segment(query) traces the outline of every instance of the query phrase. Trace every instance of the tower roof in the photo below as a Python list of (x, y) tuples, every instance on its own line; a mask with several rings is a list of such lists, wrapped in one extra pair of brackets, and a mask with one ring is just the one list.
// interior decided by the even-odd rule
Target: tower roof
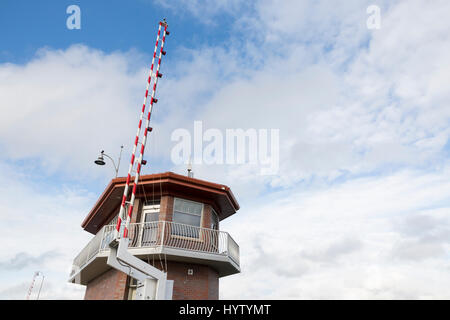
[[(219, 216), (220, 221), (232, 215), (239, 209), (239, 205), (232, 192), (228, 186), (173, 173), (173, 172), (160, 173), (140, 176), (137, 191), (137, 196), (145, 197), (150, 199), (154, 196), (169, 195), (201, 202), (209, 204), (215, 208)], [(106, 221), (120, 205), (124, 187), (126, 183), (126, 177), (121, 177), (112, 179), (87, 216), (82, 223), (81, 226), (87, 231), (94, 234), (103, 226)]]

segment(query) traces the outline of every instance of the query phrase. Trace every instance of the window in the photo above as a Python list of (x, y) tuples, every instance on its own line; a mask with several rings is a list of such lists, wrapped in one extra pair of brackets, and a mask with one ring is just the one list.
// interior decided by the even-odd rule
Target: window
[(173, 225), (171, 234), (176, 235), (198, 238), (199, 234), (199, 229), (198, 229), (201, 225), (201, 219), (203, 208), (203, 204), (178, 198), (175, 198), (174, 201), (173, 218), (173, 222), (181, 225)]
[(155, 212), (144, 212), (145, 216), (145, 220), (144, 221), (145, 223), (150, 222), (155, 222), (159, 221), (159, 211)]
[(217, 214), (215, 210), (211, 207), (211, 217), (210, 228), (216, 230), (220, 229), (219, 228), (219, 219)]
[(151, 201), (146, 201), (142, 209), (142, 222), (154, 222), (159, 221), (160, 201), (159, 199)]
[(142, 238), (141, 246), (149, 246), (153, 245), (157, 243), (158, 227), (159, 216), (160, 208), (160, 199), (150, 201), (146, 201), (142, 209), (142, 222), (144, 223), (142, 229), (142, 233), (141, 240)]

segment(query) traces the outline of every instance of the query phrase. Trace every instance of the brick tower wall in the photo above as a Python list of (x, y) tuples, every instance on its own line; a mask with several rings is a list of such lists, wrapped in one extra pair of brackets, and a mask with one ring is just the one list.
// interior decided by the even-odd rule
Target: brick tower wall
[[(167, 261), (168, 280), (174, 280), (173, 297), (174, 300), (195, 300), (199, 299), (204, 300), (217, 300), (219, 296), (219, 277), (217, 271), (208, 266), (192, 263)], [(115, 269), (110, 269), (88, 283), (85, 295), (85, 300), (123, 300), (128, 298), (128, 290), (127, 275)], [(171, 196), (161, 196), (160, 220), (172, 221), (173, 203), (175, 199)], [(202, 222), (202, 227), (208, 228), (211, 220), (211, 206), (205, 205)], [(142, 202), (136, 199), (136, 204), (133, 211), (131, 222), (140, 221)], [(154, 264), (151, 257), (149, 262), (159, 269), (167, 262), (161, 261), (155, 257)], [(191, 270), (192, 274), (188, 271)]]
[(123, 300), (126, 298), (127, 276), (126, 274), (114, 269), (111, 269), (97, 277), (87, 285), (84, 300)]
[[(207, 266), (182, 262), (167, 261), (168, 277), (169, 280), (174, 280), (173, 295), (173, 300), (218, 300), (219, 294), (219, 277), (217, 272), (213, 269)], [(127, 275), (115, 269), (111, 269), (96, 278), (92, 281), (88, 283), (84, 299), (87, 300), (125, 300), (128, 296)], [(155, 267), (163, 268), (159, 265), (166, 263), (163, 261), (155, 261)]]
[[(168, 280), (174, 280), (173, 295), (173, 300), (218, 300), (219, 294), (219, 280), (218, 273), (213, 269), (207, 266), (197, 264), (193, 264), (174, 262), (168, 262)], [(188, 274), (190, 269), (193, 274)]]

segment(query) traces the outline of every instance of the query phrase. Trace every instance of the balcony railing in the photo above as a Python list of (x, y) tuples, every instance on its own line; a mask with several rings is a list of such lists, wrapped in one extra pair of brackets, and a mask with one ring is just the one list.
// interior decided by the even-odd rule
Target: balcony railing
[[(190, 251), (223, 256), (228, 256), (239, 266), (239, 247), (237, 244), (227, 232), (164, 221), (156, 221), (158, 222), (135, 223), (131, 223), (128, 234), (129, 238), (129, 248), (155, 248), (160, 247), (180, 249)], [(107, 225), (102, 228), (77, 256), (73, 261), (74, 269), (71, 274), (75, 274), (75, 269), (81, 269), (87, 264), (100, 252), (109, 250), (108, 244), (113, 237), (114, 233), (115, 225)]]

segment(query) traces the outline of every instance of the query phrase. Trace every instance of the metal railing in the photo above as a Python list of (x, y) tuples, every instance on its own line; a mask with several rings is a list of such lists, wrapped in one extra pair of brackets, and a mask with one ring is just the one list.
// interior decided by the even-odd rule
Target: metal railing
[[(102, 243), (104, 238), (104, 231), (107, 226), (105, 226), (95, 235), (81, 251), (74, 260), (73, 262), (73, 266), (77, 267), (78, 269), (85, 265), (86, 264), (93, 258), (97, 255), (101, 248)], [(75, 273), (76, 269), (72, 269), (72, 274)]]
[[(150, 248), (163, 247), (179, 249), (196, 252), (213, 254), (224, 256), (228, 256), (239, 266), (239, 247), (237, 244), (227, 232), (211, 229), (164, 221), (156, 221), (158, 222), (135, 223), (131, 223), (129, 227), (129, 248)], [(109, 250), (108, 245), (114, 235), (115, 225), (110, 224), (103, 227), (85, 247), (74, 260), (73, 265), (80, 269), (101, 251)]]

